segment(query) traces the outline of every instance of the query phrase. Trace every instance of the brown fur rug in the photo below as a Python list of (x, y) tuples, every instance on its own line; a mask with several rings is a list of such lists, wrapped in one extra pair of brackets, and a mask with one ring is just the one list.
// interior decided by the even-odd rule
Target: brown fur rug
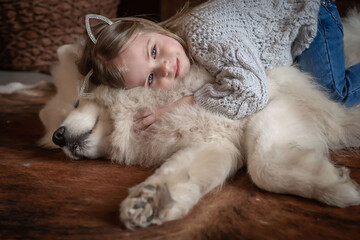
[[(54, 88), (50, 83), (38, 84), (35, 95), (28, 92), (16, 93), (9, 95), (0, 95), (0, 239), (360, 239), (360, 206), (343, 209), (328, 206), (316, 201), (293, 196), (275, 194), (259, 190), (251, 181), (246, 173), (246, 169), (239, 172), (219, 191), (210, 193), (202, 199), (188, 215), (182, 219), (166, 223), (162, 226), (154, 226), (132, 232), (123, 227), (118, 218), (118, 205), (127, 195), (127, 189), (143, 181), (154, 170), (137, 167), (127, 167), (112, 163), (106, 160), (90, 160), (72, 161), (66, 158), (60, 149), (46, 150), (36, 145), (44, 130), (38, 118), (38, 112), (54, 93)], [(351, 177), (360, 184), (360, 152), (358, 148), (353, 152), (347, 151), (332, 157), (334, 161), (351, 169)]]

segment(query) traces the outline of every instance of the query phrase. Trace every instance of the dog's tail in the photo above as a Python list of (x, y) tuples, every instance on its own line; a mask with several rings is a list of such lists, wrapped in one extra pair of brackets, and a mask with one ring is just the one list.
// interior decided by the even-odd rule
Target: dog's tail
[(344, 36), (345, 61), (347, 67), (351, 66), (360, 62), (360, 11), (356, 9), (352, 9), (347, 13), (346, 17), (342, 19)]
[(335, 143), (338, 147), (349, 148), (356, 148), (360, 147), (360, 105), (357, 106), (352, 108), (344, 109), (341, 114), (337, 114), (337, 119), (339, 123), (339, 127), (338, 131), (333, 132), (338, 136), (331, 136), (335, 138), (329, 140), (336, 140), (329, 143)]

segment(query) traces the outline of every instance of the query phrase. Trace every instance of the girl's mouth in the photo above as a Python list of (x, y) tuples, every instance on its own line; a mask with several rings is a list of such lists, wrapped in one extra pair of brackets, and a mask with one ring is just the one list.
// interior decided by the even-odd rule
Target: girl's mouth
[(175, 77), (176, 79), (179, 75), (180, 69), (180, 63), (178, 58), (176, 61), (176, 68)]

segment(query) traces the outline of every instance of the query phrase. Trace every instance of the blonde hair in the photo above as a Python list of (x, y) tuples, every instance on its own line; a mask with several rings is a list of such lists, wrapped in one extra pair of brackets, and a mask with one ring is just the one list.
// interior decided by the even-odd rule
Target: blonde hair
[(179, 25), (173, 22), (179, 23), (181, 22), (174, 19), (171, 21), (166, 21), (162, 23), (157, 23), (143, 18), (130, 17), (111, 19), (114, 23), (111, 26), (104, 22), (101, 22), (96, 25), (91, 27), (92, 32), (97, 41), (95, 45), (86, 32), (86, 30), (84, 35), (85, 39), (85, 45), (81, 59), (77, 63), (80, 73), (85, 76), (93, 68), (93, 73), (90, 79), (91, 82), (96, 85), (102, 84), (116, 88), (125, 88), (125, 82), (123, 74), (127, 69), (122, 69), (115, 65), (114, 60), (124, 49), (125, 44), (129, 41), (130, 38), (136, 34), (146, 32), (155, 32), (172, 38), (176, 40), (181, 44), (189, 58), (188, 47), (183, 39), (174, 33)]

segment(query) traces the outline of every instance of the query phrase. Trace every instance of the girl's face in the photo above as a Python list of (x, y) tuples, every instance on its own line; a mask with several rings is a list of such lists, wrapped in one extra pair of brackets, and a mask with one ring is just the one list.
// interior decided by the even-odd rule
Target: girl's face
[(124, 52), (118, 55), (114, 60), (117, 66), (125, 69), (125, 73), (123, 74), (125, 81), (125, 86), (128, 88), (132, 88), (141, 86), (146, 87), (168, 89), (174, 86), (176, 82), (181, 80), (190, 72), (190, 62), (181, 44), (173, 38), (160, 34), (152, 32), (138, 34), (129, 40)]

